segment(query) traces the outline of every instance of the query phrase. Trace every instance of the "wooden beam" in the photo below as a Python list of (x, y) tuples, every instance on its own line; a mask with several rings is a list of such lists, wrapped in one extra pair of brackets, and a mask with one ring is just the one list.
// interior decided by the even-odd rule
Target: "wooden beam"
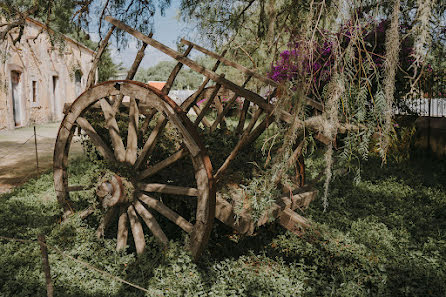
[[(149, 37), (134, 29), (120, 21), (108, 16), (104, 18), (117, 27), (127, 32), (137, 38), (159, 50), (178, 61), (186, 65), (193, 70), (222, 85), (243, 97), (251, 101), (259, 106), (263, 109), (269, 112), (273, 111), (274, 107), (273, 105), (268, 103), (264, 98), (257, 94), (241, 87), (210, 70), (185, 57), (180, 53)], [(280, 118), (286, 122), (291, 124), (292, 117), (287, 111), (280, 111)]]
[(76, 120), (76, 122), (81, 128), (83, 130), (86, 132), (92, 142), (104, 158), (112, 162), (117, 162), (113, 153), (110, 149), (105, 143), (88, 121), (84, 118), (79, 116)]
[(241, 65), (227, 59), (216, 53), (202, 47), (196, 44), (184, 39), (181, 39), (180, 42), (186, 45), (190, 46), (194, 46), (194, 48), (209, 56), (210, 56), (220, 61), (225, 65), (233, 67), (242, 72), (246, 74), (254, 77), (269, 85), (276, 87), (278, 86), (278, 83), (270, 79), (251, 70)]
[[(237, 92), (236, 94), (235, 92), (231, 99), (227, 102), (227, 104), (221, 113), (218, 114), (217, 118), (213, 124), (211, 128), (211, 132), (215, 131), (215, 130), (220, 123), (224, 118), (225, 115), (229, 112), (230, 108), (232, 108), (233, 105), (238, 96)], [(248, 76), (242, 86), (243, 89), (247, 84), (251, 78), (251, 76)]]
[(87, 78), (86, 89), (88, 89), (94, 85), (95, 81), (95, 76), (98, 64), (102, 55), (115, 28), (115, 26), (112, 26), (101, 43), (97, 51), (93, 61), (92, 64), (90, 71)]
[(178, 195), (191, 196), (198, 196), (198, 190), (195, 188), (184, 187), (168, 185), (164, 184), (150, 183), (138, 183), (138, 189), (142, 191), (149, 192), (156, 192), (161, 193)]
[[(168, 79), (162, 89), (162, 93), (168, 95), (175, 80), (175, 79), (177, 76), (183, 65), (181, 62), (177, 63), (170, 75)], [(187, 57), (191, 50), (192, 50), (193, 46), (188, 46), (188, 47), (183, 55), (183, 57)]]
[(144, 194), (140, 194), (139, 193), (138, 198), (148, 206), (153, 209), (154, 209), (159, 213), (177, 225), (182, 229), (188, 233), (191, 233), (193, 230), (193, 225), (181, 216), (174, 211), (169, 208), (164, 204), (160, 201), (149, 196)]
[(181, 159), (185, 156), (189, 154), (189, 152), (184, 148), (183, 148), (178, 151), (172, 155), (165, 159), (159, 162), (154, 165), (150, 166), (139, 174), (138, 179), (138, 180), (142, 180), (153, 175), (172, 164)]

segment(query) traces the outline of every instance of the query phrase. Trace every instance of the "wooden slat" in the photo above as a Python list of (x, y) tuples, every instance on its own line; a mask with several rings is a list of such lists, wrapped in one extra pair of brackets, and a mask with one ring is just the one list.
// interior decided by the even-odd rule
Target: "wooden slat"
[(102, 55), (115, 28), (115, 26), (112, 26), (109, 30), (105, 37), (102, 41), (97, 51), (91, 66), (91, 68), (87, 78), (86, 89), (88, 89), (94, 85), (95, 81), (95, 77), (98, 65), (99, 62)]
[(117, 251), (122, 250), (126, 247), (128, 238), (128, 221), (127, 206), (125, 206), (121, 205), (119, 211), (118, 227), (117, 236), (117, 244), (116, 249)]
[(137, 254), (141, 254), (144, 252), (146, 244), (145, 242), (143, 230), (141, 223), (139, 219), (133, 206), (134, 205), (130, 205), (127, 209), (127, 213), (129, 218), (131, 229), (135, 244)]
[(115, 117), (113, 110), (109, 103), (104, 98), (100, 100), (101, 107), (104, 114), (105, 119), (107, 128), (108, 128), (114, 149), (114, 153), (117, 161), (121, 162), (125, 162), (125, 150), (122, 139), (119, 133), (119, 129)]
[(205, 105), (198, 116), (194, 123), (197, 127), (198, 125), (207, 113), (215, 97), (219, 91), (221, 87), (221, 85), (219, 84), (217, 84), (214, 89), (207, 101), (206, 101)]
[(221, 166), (217, 171), (214, 177), (217, 181), (222, 175), (229, 165), (231, 161), (235, 159), (238, 154), (238, 153), (245, 145), (249, 137), (249, 134), (252, 129), (263, 111), (263, 110), (259, 108), (255, 113), (240, 139), (229, 155)]
[[(162, 89), (162, 93), (168, 95), (175, 80), (175, 79), (177, 76), (183, 65), (182, 63), (177, 63), (166, 82)], [(187, 57), (191, 51), (193, 47), (192, 45), (189, 45), (185, 52), (184, 51), (183, 57)]]
[(151, 166), (140, 173), (138, 177), (138, 180), (142, 180), (155, 174), (161, 170), (167, 167), (181, 159), (189, 154), (187, 150), (183, 148), (178, 151), (172, 155), (162, 161), (159, 162), (154, 165)]
[(193, 123), (197, 126), (202, 122), (204, 125), (205, 126), (209, 128), (212, 126), (211, 124), (204, 116), (202, 109), (200, 109), (197, 105), (193, 105), (193, 109), (197, 115), (199, 115), (203, 114), (203, 118), (199, 120), (201, 121), (199, 123), (197, 120)]
[[(206, 78), (194, 94), (193, 94), (189, 97), (181, 104), (181, 108), (187, 113), (191, 107), (195, 104), (196, 104), (196, 100), (200, 97), (206, 86), (209, 83), (210, 79)], [(215, 72), (218, 68), (220, 64), (220, 61), (217, 61), (211, 70)], [(225, 55), (226, 51), (227, 50), (223, 51), (222, 55)]]
[(138, 189), (142, 191), (149, 192), (156, 192), (161, 193), (178, 195), (193, 196), (198, 196), (198, 190), (195, 188), (184, 187), (168, 185), (164, 184), (150, 183), (138, 183)]
[(116, 162), (115, 155), (114, 157), (113, 153), (98, 134), (95, 130), (86, 119), (82, 117), (77, 117), (76, 122), (87, 134), (92, 142), (104, 158), (112, 162)]
[(193, 230), (193, 225), (181, 216), (174, 211), (169, 208), (160, 201), (149, 196), (144, 194), (141, 194), (137, 197), (148, 206), (164, 216), (171, 221), (188, 233), (191, 233)]
[(129, 122), (128, 129), (127, 146), (126, 151), (125, 160), (128, 164), (133, 165), (137, 158), (137, 135), (139, 116), (138, 110), (138, 106), (135, 98), (130, 98)]
[(215, 217), (222, 222), (242, 234), (247, 235), (252, 235), (255, 229), (254, 222), (252, 218), (248, 213), (244, 212), (240, 213), (241, 214), (236, 214), (231, 204), (217, 194), (216, 201), (216, 210)]
[(134, 202), (134, 206), (136, 210), (148, 227), (157, 240), (164, 244), (168, 244), (168, 240), (165, 234), (162, 230), (160, 226), (152, 214), (137, 200), (135, 201)]
[(279, 221), (280, 225), (281, 225), (288, 230), (299, 235), (301, 235), (303, 231), (303, 229), (306, 229), (310, 227), (310, 225), (309, 221), (300, 215), (290, 209), (285, 209), (281, 214), (279, 217)]
[(194, 48), (209, 56), (210, 56), (220, 61), (224, 64), (228, 66), (231, 66), (242, 72), (246, 74), (254, 77), (269, 85), (276, 87), (278, 86), (277, 82), (274, 81), (249, 69), (239, 64), (229, 60), (216, 53), (202, 47), (187, 40), (183, 39), (182, 38), (180, 42), (186, 45), (190, 46), (194, 46)]
[(143, 147), (143, 148), (135, 163), (135, 167), (136, 169), (140, 168), (150, 155), (154, 148), (158, 139), (161, 135), (162, 130), (163, 130), (167, 123), (167, 119), (163, 116), (161, 116), (158, 120), (157, 124), (154, 129), (152, 131)]
[[(263, 109), (269, 112), (273, 111), (274, 106), (270, 104), (261, 96), (253, 92), (243, 88), (228, 80), (222, 77), (216, 73), (207, 69), (193, 61), (187, 58), (182, 56), (179, 52), (175, 51), (155, 40), (135, 30), (129, 26), (111, 17), (107, 16), (105, 19), (117, 27), (127, 32), (137, 38), (147, 43), (171, 57), (184, 64), (193, 70), (226, 87), (234, 92), (258, 105)], [(287, 111), (280, 111), (280, 118), (286, 122), (291, 124), (292, 117)]]
[(235, 131), (236, 135), (240, 135), (242, 132), (243, 131), (247, 113), (249, 108), (250, 102), (249, 100), (245, 99), (243, 103), (243, 106), (240, 113), (239, 121), (237, 127)]
[[(211, 132), (215, 131), (215, 130), (220, 123), (224, 118), (224, 117), (229, 111), (232, 107), (238, 97), (239, 97), (237, 93), (234, 93), (234, 94), (230, 100), (227, 103), (223, 111), (219, 114), (218, 114), (217, 118), (214, 122), (211, 128)], [(242, 88), (244, 88), (251, 78), (251, 76), (248, 76), (244, 83), (243, 82)]]
[[(144, 43), (143, 43), (137, 54), (133, 63), (127, 74), (126, 79), (127, 80), (133, 80), (134, 76), (135, 76), (138, 69), (142, 60), (143, 60), (145, 54), (145, 50), (148, 44)], [(116, 113), (118, 111), (119, 107), (122, 102), (124, 96), (119, 94), (117, 99), (113, 104), (113, 109)], [(149, 37), (151, 37), (154, 35), (150, 32)]]

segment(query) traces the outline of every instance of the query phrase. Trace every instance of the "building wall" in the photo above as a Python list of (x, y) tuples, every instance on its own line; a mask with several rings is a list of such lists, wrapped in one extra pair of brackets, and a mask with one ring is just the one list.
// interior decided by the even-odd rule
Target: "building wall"
[[(52, 47), (47, 30), (42, 31), (43, 25), (33, 20), (29, 20), (20, 43), (13, 45), (11, 37), (0, 43), (1, 62), (0, 67), (0, 129), (12, 129), (16, 127), (29, 125), (35, 123), (41, 123), (63, 119), (63, 107), (65, 103), (72, 103), (85, 88), (88, 74), (91, 68), (94, 52), (82, 45), (66, 37), (62, 46)], [(18, 85), (14, 79), (15, 73), (20, 73), (20, 79)], [(13, 94), (15, 98), (19, 98), (14, 106)], [(16, 115), (15, 110), (19, 110), (20, 118)], [(16, 37), (13, 32), (12, 38)]]

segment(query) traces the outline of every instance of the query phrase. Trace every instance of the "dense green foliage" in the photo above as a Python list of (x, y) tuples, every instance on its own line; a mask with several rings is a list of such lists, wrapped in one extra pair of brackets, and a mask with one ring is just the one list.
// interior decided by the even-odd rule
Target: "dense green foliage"
[[(445, 296), (446, 254), (446, 201), (445, 164), (435, 160), (409, 161), (381, 168), (379, 159), (373, 158), (364, 164), (362, 181), (355, 185), (340, 178), (334, 180), (332, 185), (330, 211), (324, 213), (320, 202), (315, 201), (305, 215), (315, 221), (314, 230), (301, 237), (290, 233), (274, 223), (260, 229), (254, 237), (240, 237), (218, 222), (214, 228), (208, 249), (198, 263), (193, 263), (183, 247), (184, 237), (174, 240), (167, 251), (162, 252), (148, 235), (148, 252), (136, 260), (134, 253), (118, 253), (114, 251), (115, 241), (110, 234), (102, 241), (95, 238), (95, 217), (83, 222), (76, 216), (60, 224), (60, 210), (56, 201), (52, 181), (52, 173), (47, 173), (8, 194), (0, 195), (0, 235), (9, 237), (33, 239), (40, 233), (45, 233), (48, 244), (58, 247), (69, 255), (87, 261), (97, 267), (148, 289), (146, 296), (316, 296)], [(41, 267), (40, 251), (36, 242), (27, 244), (0, 240), (0, 291), (3, 296), (45, 296), (45, 282)], [(50, 262), (57, 296), (144, 296), (143, 292), (91, 271), (50, 249)], [(74, 183), (91, 179), (96, 167), (83, 159), (75, 161), (70, 173)], [(312, 179), (318, 174), (323, 162), (319, 157), (307, 163)]]

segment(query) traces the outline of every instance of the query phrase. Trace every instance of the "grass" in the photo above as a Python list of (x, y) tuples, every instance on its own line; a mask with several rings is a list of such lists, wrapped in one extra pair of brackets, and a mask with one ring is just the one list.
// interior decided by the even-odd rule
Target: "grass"
[[(147, 235), (147, 252), (137, 259), (132, 252), (115, 252), (115, 240), (112, 236), (99, 240), (95, 236), (95, 218), (83, 221), (75, 216), (63, 223), (52, 184), (52, 173), (48, 172), (9, 193), (0, 196), (0, 235), (10, 237), (35, 240), (39, 233), (45, 234), (49, 245), (56, 246), (69, 255), (86, 261), (98, 268), (148, 289), (150, 293), (145, 293), (90, 270), (50, 249), (49, 258), (56, 296), (360, 296), (446, 296), (446, 288), (446, 165), (438, 160), (424, 159), (391, 164), (381, 167), (380, 160), (371, 159), (362, 165), (363, 176), (360, 184), (353, 184), (351, 176), (336, 178), (331, 185), (328, 212), (323, 212), (321, 200), (315, 200), (304, 215), (314, 222), (314, 227), (301, 237), (288, 232), (275, 223), (262, 227), (254, 237), (241, 237), (220, 223), (216, 221), (208, 248), (198, 263), (194, 263), (184, 248), (185, 236), (173, 239), (168, 250), (162, 251), (153, 239)], [(42, 296), (46, 294), (38, 243), (23, 243), (0, 240), (0, 296)], [(88, 180), (94, 173), (95, 167), (80, 158), (72, 170), (75, 179)], [(316, 176), (320, 166), (320, 158), (307, 163), (310, 176)]]

